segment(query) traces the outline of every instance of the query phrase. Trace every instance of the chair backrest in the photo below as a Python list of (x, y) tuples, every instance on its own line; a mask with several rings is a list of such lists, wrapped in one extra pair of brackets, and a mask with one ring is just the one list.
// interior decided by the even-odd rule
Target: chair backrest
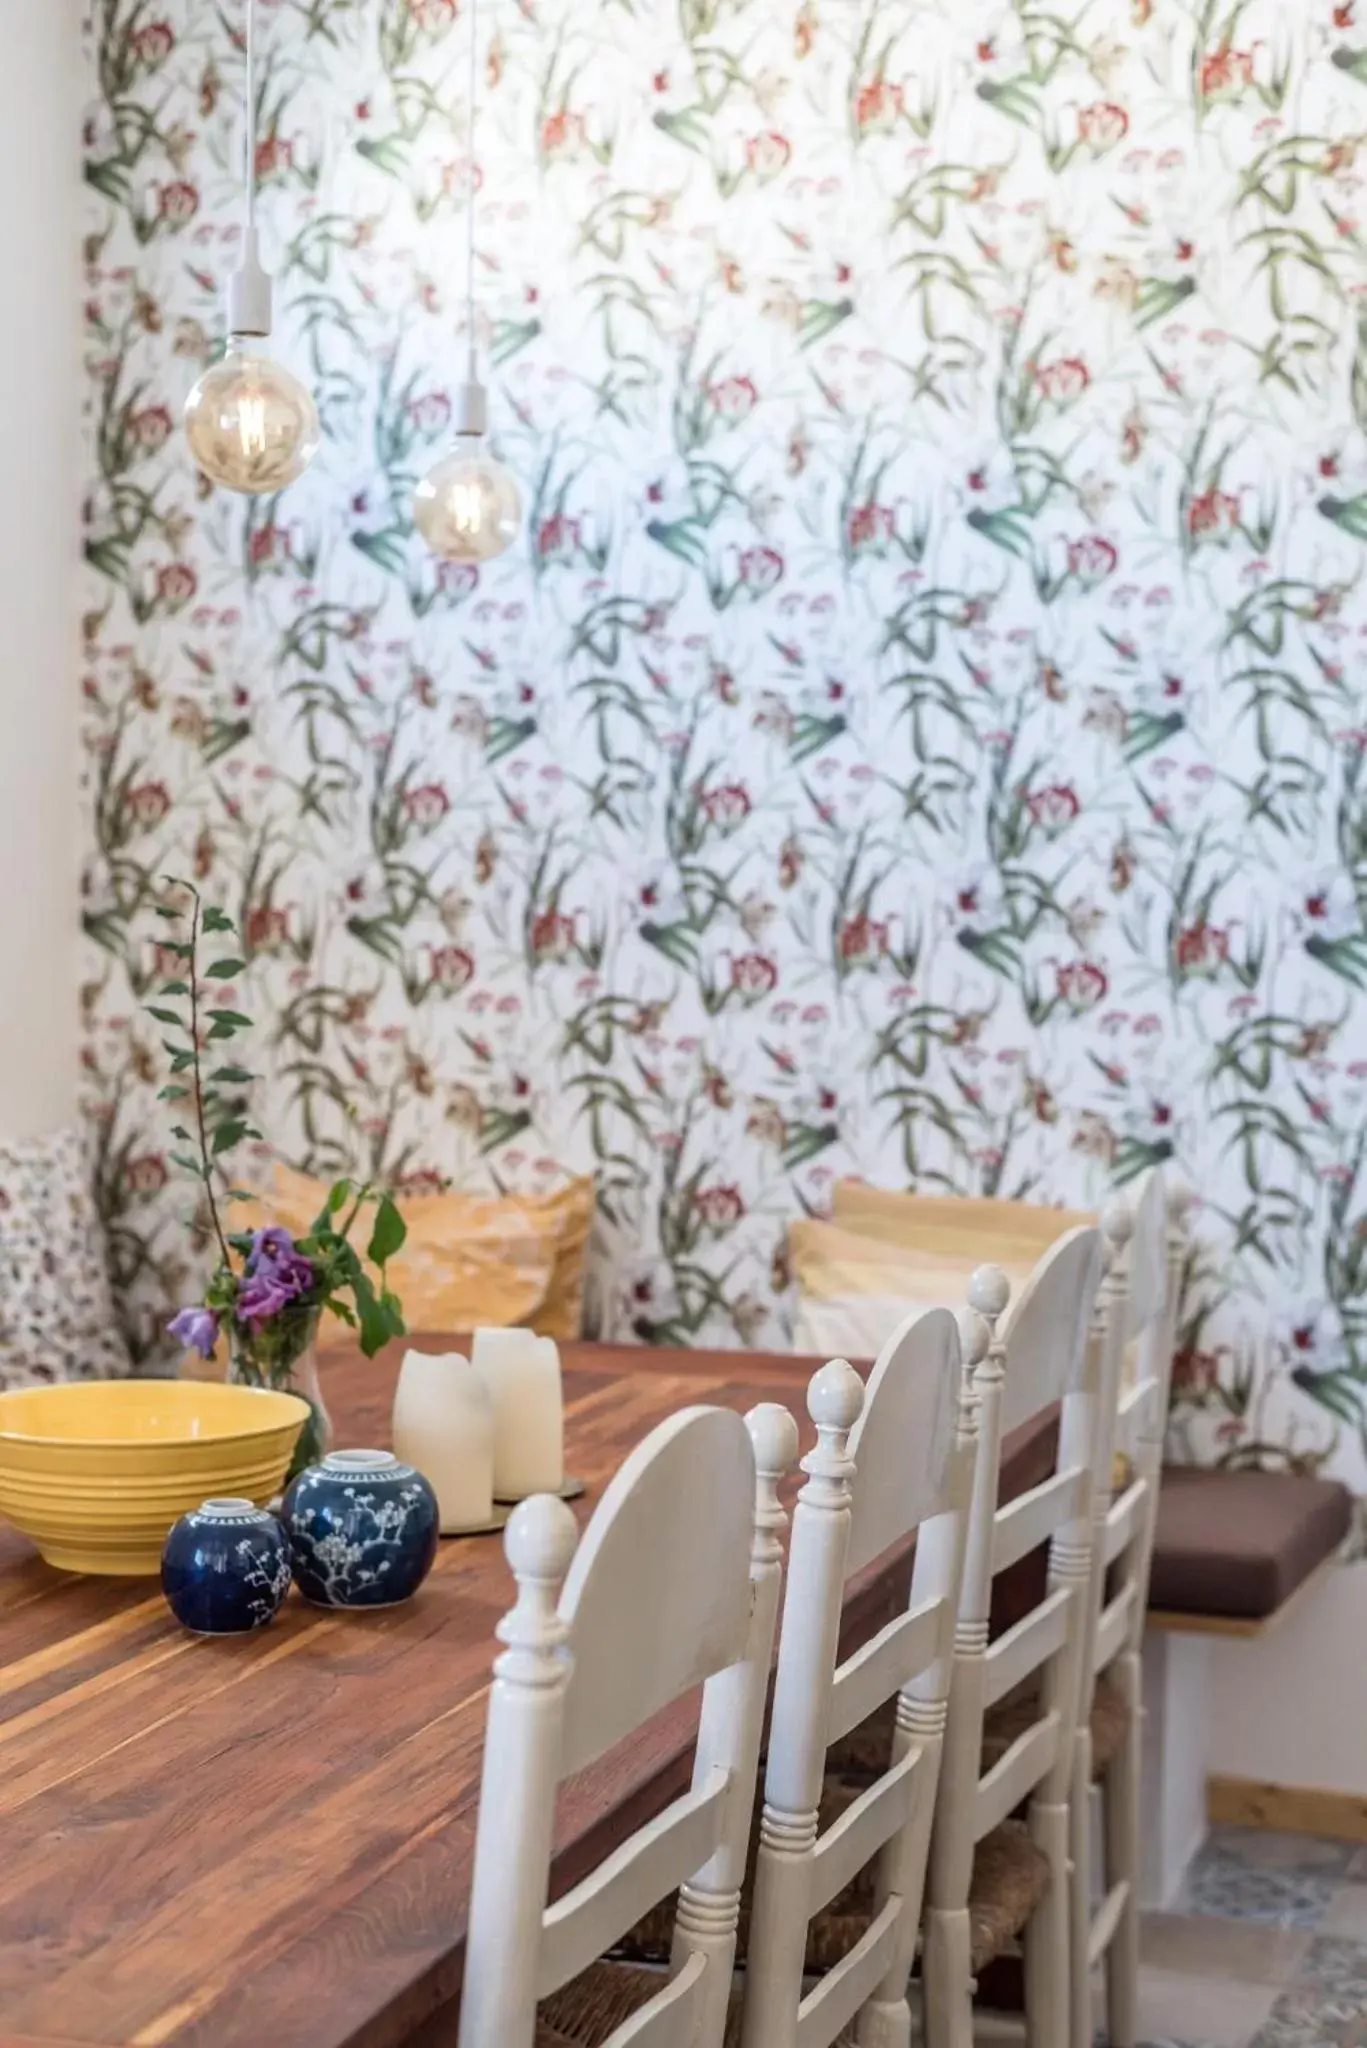
[[(972, 1459), (969, 1404), (965, 1401), (959, 1332), (948, 1310), (932, 1309), (906, 1318), (884, 1345), (865, 1391), (843, 1359), (824, 1366), (811, 1381), (807, 1405), (817, 1426), (817, 1446), (802, 1463), (808, 1477), (794, 1512), (772, 1719), (747, 1967), (743, 2040), (746, 2048), (826, 2048), (866, 2006), (882, 2009), (863, 2023), (877, 2040), (908, 2038), (907, 1983), (915, 1949), (950, 1676)], [(849, 1577), (919, 1530), (908, 1608), (853, 1654), (838, 1662), (842, 1600)], [(821, 1833), (819, 1815), (827, 1748), (895, 1698), (890, 1765)], [(877, 1857), (873, 1917), (849, 1950), (804, 1997), (803, 1972), (809, 1921)]]
[[(1102, 1366), (1099, 1345), (1087, 1342), (1101, 1275), (1103, 1242), (1096, 1227), (1077, 1227), (1044, 1254), (1008, 1315), (1008, 1282), (998, 1267), (986, 1266), (975, 1274), (968, 1297), (990, 1332), (971, 1378), (980, 1414), (963, 1583), (929, 1881), (932, 1904), (943, 1911), (966, 1906), (976, 1844), (1029, 1796), (1061, 1812), (1066, 1801), (1087, 1631), (1092, 1490)], [(1053, 1475), (1008, 1504), (997, 1504), (1004, 1426), (1023, 1423), (1055, 1401), (1061, 1402), (1058, 1450)], [(1047, 1542), (1051, 1546), (1047, 1590), (1038, 1602), (991, 1646), (987, 1640), (993, 1578)], [(981, 1767), (983, 1721), (988, 1708), (1035, 1683), (1033, 1717), (985, 1773)]]
[(1089, 1661), (1089, 1679), (1106, 1671), (1120, 1653), (1138, 1653), (1143, 1632), (1156, 1521), (1190, 1195), (1181, 1181), (1166, 1181), (1156, 1166), (1139, 1183), (1132, 1206), (1133, 1228), (1129, 1238), (1126, 1329), (1131, 1342), (1129, 1365), (1117, 1397), (1114, 1446), (1124, 1456), (1125, 1478), (1117, 1497), (1110, 1499), (1111, 1459), (1106, 1460), (1104, 1485), (1095, 1502), (1097, 1535), (1093, 1566), (1097, 1577), (1094, 1632)]
[[(619, 1468), (579, 1543), (574, 1517), (561, 1500), (541, 1495), (519, 1504), (508, 1524), (505, 1546), (518, 1588), (516, 1604), (498, 1626), (502, 1643), (489, 1703), (458, 2048), (533, 2048), (537, 2002), (578, 1974), (659, 1900), (679, 1888), (673, 1971), (656, 1996), (609, 2037), (613, 2048), (721, 2048), (778, 1601), (779, 1565), (777, 1484), (797, 1451), (796, 1425), (786, 1409), (765, 1404), (745, 1419), (716, 1407), (687, 1408), (657, 1427)], [(700, 1682), (704, 1689), (691, 1787), (554, 1904), (547, 1906), (556, 1786)]]

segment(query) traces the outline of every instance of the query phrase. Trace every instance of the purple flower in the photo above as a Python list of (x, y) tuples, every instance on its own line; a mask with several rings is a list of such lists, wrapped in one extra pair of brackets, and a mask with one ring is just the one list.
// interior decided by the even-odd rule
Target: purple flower
[(258, 1272), (246, 1281), (237, 1298), (236, 1311), (237, 1320), (256, 1329), (277, 1315), (291, 1304), (296, 1296), (270, 1272)]
[[(259, 1282), (268, 1282), (283, 1294), (283, 1304), (299, 1299), (314, 1287), (317, 1276), (312, 1262), (298, 1251), (289, 1232), (279, 1226), (271, 1226), (255, 1233), (245, 1267), (249, 1287)], [(265, 1313), (279, 1312), (273, 1308)]]
[(315, 1285), (316, 1271), (311, 1261), (301, 1254), (291, 1253), (288, 1257), (259, 1266), (257, 1277), (268, 1277), (286, 1290), (291, 1299), (296, 1299), (308, 1293)]
[(283, 1226), (275, 1225), (254, 1232), (251, 1251), (246, 1260), (245, 1270), (249, 1277), (254, 1274), (262, 1262), (270, 1264), (295, 1254), (294, 1240)]
[(168, 1333), (178, 1342), (189, 1348), (197, 1349), (206, 1360), (212, 1356), (220, 1334), (220, 1321), (217, 1312), (201, 1306), (183, 1308), (168, 1324)]

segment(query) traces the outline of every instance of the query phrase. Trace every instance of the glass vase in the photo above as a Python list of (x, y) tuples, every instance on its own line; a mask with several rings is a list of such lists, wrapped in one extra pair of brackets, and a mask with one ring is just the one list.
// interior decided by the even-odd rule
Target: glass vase
[(230, 1342), (229, 1380), (234, 1383), (295, 1393), (307, 1401), (311, 1414), (300, 1433), (285, 1482), (321, 1459), (332, 1443), (332, 1425), (320, 1389), (317, 1361), (317, 1341), (320, 1311), (313, 1308), (298, 1313), (284, 1312), (257, 1331), (234, 1329)]

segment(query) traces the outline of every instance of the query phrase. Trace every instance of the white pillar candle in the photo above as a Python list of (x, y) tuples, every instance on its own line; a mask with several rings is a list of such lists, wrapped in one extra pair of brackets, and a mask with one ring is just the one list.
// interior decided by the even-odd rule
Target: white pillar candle
[(484, 1379), (464, 1356), (427, 1354), (409, 1349), (401, 1367), (393, 1409), (392, 1439), (395, 1453), (429, 1480), (438, 1498), (442, 1534), (488, 1526), (493, 1516), (493, 1412)]
[(537, 1492), (558, 1492), (564, 1483), (563, 1440), (563, 1400), (559, 1354), (555, 1342), (523, 1329), (480, 1329), (474, 1333), (472, 1357), (488, 1391), (493, 1411), (494, 1495), (501, 1500), (518, 1500)]

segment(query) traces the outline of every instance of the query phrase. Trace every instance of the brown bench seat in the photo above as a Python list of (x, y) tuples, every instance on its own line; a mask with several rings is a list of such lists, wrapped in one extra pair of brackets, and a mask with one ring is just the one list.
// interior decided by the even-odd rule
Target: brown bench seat
[(1285, 1474), (1170, 1467), (1162, 1475), (1149, 1597), (1150, 1617), (1158, 1625), (1200, 1627), (1203, 1620), (1246, 1625), (1236, 1632), (1257, 1632), (1336, 1551), (1349, 1531), (1353, 1503), (1348, 1488), (1335, 1481)]

